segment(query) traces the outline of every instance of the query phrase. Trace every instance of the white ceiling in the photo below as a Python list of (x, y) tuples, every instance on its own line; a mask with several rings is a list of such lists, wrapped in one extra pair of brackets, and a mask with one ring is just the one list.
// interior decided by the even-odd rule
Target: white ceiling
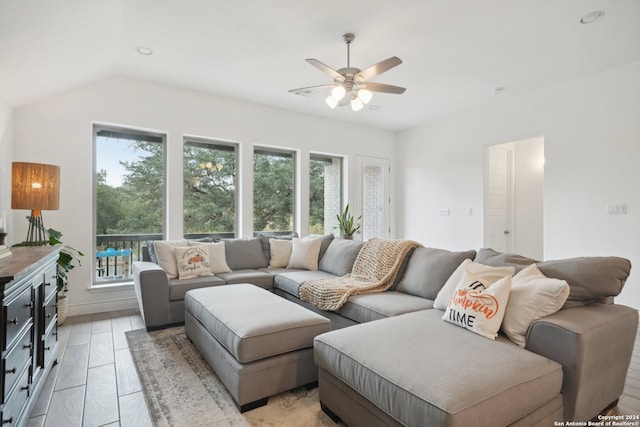
[[(513, 97), (640, 59), (640, 0), (322, 0), (0, 0), (0, 98), (17, 107), (110, 75), (128, 75), (261, 104), (391, 130), (406, 129), (435, 118), (496, 101), (497, 97)], [(375, 94), (370, 104), (380, 108), (354, 112), (347, 107), (329, 110), (321, 93), (307, 98), (288, 93), (289, 89), (332, 82), (329, 77), (305, 62), (305, 58), (315, 58), (336, 69), (346, 66), (346, 48), (340, 36), (347, 31), (357, 34), (351, 48), (351, 65), (362, 69), (391, 56), (399, 56), (404, 63), (372, 80), (407, 87), (404, 95)], [(580, 17), (594, 10), (605, 10), (604, 18), (590, 25), (579, 24)], [(145, 57), (136, 52), (136, 46), (150, 47), (154, 54)], [(506, 87), (500, 95), (492, 94), (495, 87)]]

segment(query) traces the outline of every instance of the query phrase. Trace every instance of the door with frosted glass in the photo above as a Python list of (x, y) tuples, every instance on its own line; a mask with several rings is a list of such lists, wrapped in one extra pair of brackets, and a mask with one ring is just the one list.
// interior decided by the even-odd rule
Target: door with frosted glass
[(356, 212), (362, 215), (360, 236), (364, 241), (373, 238), (389, 238), (390, 233), (389, 218), (389, 190), (390, 186), (389, 181), (390, 162), (389, 159), (357, 156), (357, 171)]

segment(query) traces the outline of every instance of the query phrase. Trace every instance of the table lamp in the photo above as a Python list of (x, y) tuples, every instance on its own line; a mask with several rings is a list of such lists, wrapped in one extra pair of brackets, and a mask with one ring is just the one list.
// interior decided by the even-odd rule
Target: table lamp
[(42, 216), (41, 210), (59, 210), (60, 167), (55, 165), (21, 162), (12, 162), (12, 182), (11, 205), (12, 209), (23, 209), (32, 210), (29, 218), (29, 227), (26, 242), (26, 246), (36, 246), (48, 244)]

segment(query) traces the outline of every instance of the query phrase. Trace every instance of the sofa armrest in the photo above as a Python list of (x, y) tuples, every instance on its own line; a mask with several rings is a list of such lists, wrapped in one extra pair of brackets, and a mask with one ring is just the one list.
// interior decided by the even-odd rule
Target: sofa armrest
[(132, 268), (135, 292), (141, 314), (148, 330), (154, 329), (171, 323), (169, 300), (169, 285), (167, 276), (164, 270), (157, 264), (150, 262), (138, 261), (133, 263)]
[(526, 348), (531, 351), (560, 363), (563, 368), (563, 379), (562, 392), (564, 400), (564, 420), (588, 420), (592, 418), (622, 395), (628, 369), (633, 351), (638, 323), (638, 311), (622, 305), (606, 304), (592, 304), (587, 306), (565, 309), (537, 321), (529, 327)]

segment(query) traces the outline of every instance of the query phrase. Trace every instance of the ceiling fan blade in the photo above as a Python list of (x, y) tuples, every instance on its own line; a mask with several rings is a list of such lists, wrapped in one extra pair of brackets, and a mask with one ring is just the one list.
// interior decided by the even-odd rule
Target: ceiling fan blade
[(359, 88), (368, 90), (374, 92), (380, 92), (394, 94), (401, 94), (405, 92), (406, 88), (402, 87), (385, 84), (379, 83), (370, 82), (366, 82), (360, 84)]
[(386, 59), (375, 64), (361, 71), (354, 76), (354, 80), (361, 81), (368, 80), (401, 64), (402, 64), (402, 60), (394, 56)]
[(297, 95), (304, 96), (309, 96), (322, 89), (331, 88), (332, 88), (336, 85), (334, 84), (326, 84), (322, 85), (319, 85), (313, 86), (294, 89), (287, 91), (289, 92)]
[(335, 79), (339, 81), (344, 81), (345, 77), (339, 73), (318, 60), (310, 58), (311, 59), (306, 59), (307, 62), (330, 76)]

